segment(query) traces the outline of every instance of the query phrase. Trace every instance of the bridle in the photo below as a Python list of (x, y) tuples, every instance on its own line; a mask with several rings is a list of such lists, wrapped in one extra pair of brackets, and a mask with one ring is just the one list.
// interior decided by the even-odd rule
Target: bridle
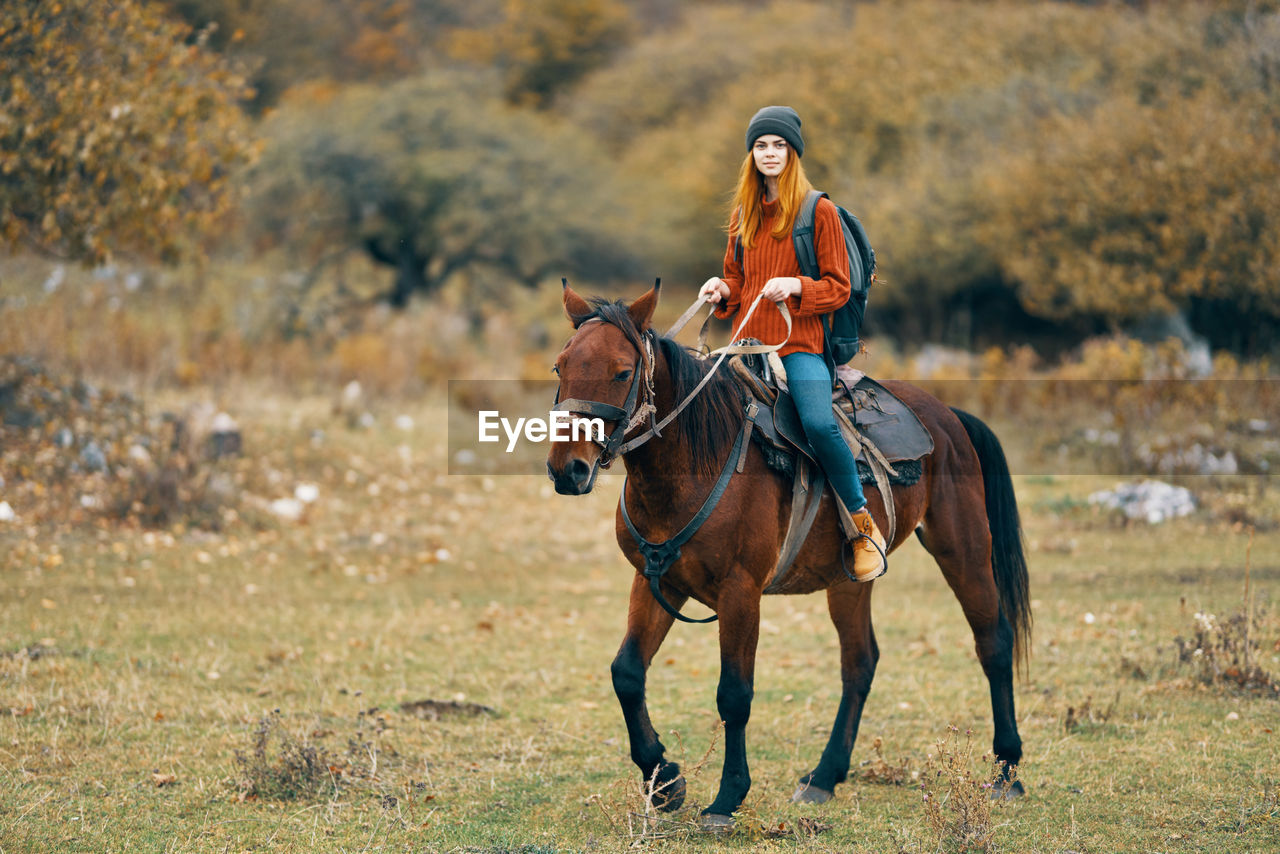
[[(605, 441), (592, 440), (602, 448), (592, 468), (586, 491), (591, 489), (601, 467), (655, 437), (703, 390), (728, 355), (770, 353), (780, 349), (790, 337), (792, 321), (785, 303), (776, 303), (786, 322), (787, 338), (779, 345), (731, 344), (707, 355), (719, 354), (719, 358), (698, 384), (661, 422), (657, 422), (653, 382), (655, 366), (653, 343), (656, 335), (650, 327), (642, 333), (641, 370), (634, 372), (624, 407), (601, 402), (574, 398), (560, 401), (558, 387), (553, 411), (590, 414), (618, 424)], [(682, 546), (692, 538), (712, 513), (726, 490), (735, 471), (741, 471), (751, 428), (759, 411), (759, 405), (752, 400), (746, 407), (744, 429), (739, 432), (724, 468), (698, 512), (677, 534), (659, 544), (648, 541), (635, 526), (627, 512), (625, 483), (618, 503), (622, 519), (645, 561), (644, 575), (649, 581), (651, 593), (660, 606), (676, 619), (690, 623), (704, 623), (716, 620), (716, 615), (702, 619), (687, 618), (667, 601), (660, 589), (661, 579), (680, 556)], [(670, 338), (681, 329), (705, 301), (701, 295), (665, 335)], [(761, 301), (762, 295), (757, 296), (735, 330), (735, 339)], [(635, 438), (625, 442), (625, 435), (647, 418), (651, 426)], [(710, 312), (698, 339), (704, 341)], [(594, 317), (583, 323), (594, 321), (604, 322), (602, 318)]]
[[(552, 411), (564, 411), (574, 415), (589, 415), (617, 424), (610, 434), (602, 440), (590, 439), (602, 449), (593, 465), (587, 490), (592, 487), (600, 469), (608, 466), (618, 457), (643, 443), (634, 441), (623, 444), (626, 434), (641, 424), (647, 415), (652, 428), (643, 436), (643, 441), (661, 434), (655, 421), (656, 411), (653, 381), (654, 369), (653, 342), (655, 334), (651, 328), (642, 333), (643, 344), (641, 369), (634, 372), (626, 400), (621, 407), (604, 402), (574, 398), (561, 401), (558, 386)], [(606, 322), (599, 318), (592, 318), (583, 322)]]
[[(641, 352), (642, 369), (634, 373), (625, 403), (622, 407), (603, 402), (574, 398), (561, 401), (559, 386), (552, 410), (593, 416), (618, 424), (604, 441), (592, 439), (602, 450), (592, 467), (588, 490), (593, 487), (600, 468), (609, 466), (618, 456), (622, 456), (653, 438), (662, 436), (662, 432), (702, 391), (728, 356), (738, 354), (765, 354), (778, 351), (790, 339), (793, 321), (784, 301), (775, 304), (785, 320), (787, 334), (782, 343), (775, 345), (732, 343), (708, 353), (707, 358), (717, 354), (717, 359), (701, 380), (671, 412), (658, 423), (654, 385), (655, 359), (653, 345), (657, 336), (652, 327), (641, 333), (643, 344)], [(707, 301), (700, 295), (663, 336), (669, 338), (678, 333)], [(759, 294), (752, 303), (735, 329), (734, 340), (760, 304), (763, 294)], [(646, 431), (628, 441), (626, 435), (641, 424), (647, 417), (650, 425)], [(713, 305), (699, 332), (700, 347), (705, 340), (708, 326), (714, 310)], [(582, 323), (578, 329), (590, 322), (606, 322), (602, 318), (592, 317)]]

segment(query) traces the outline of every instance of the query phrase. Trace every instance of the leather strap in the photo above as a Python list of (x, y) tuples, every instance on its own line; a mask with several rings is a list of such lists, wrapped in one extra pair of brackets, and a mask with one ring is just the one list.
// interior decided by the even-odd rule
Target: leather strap
[(802, 456), (798, 456), (796, 462), (796, 472), (793, 484), (792, 504), (788, 528), (773, 577), (763, 593), (768, 594), (780, 591), (787, 574), (805, 541), (815, 519), (822, 500), (826, 484), (825, 474), (819, 466), (813, 466), (814, 478), (811, 485), (806, 485), (809, 462)]
[[(619, 448), (618, 455), (623, 455), (657, 435), (682, 412), (710, 381), (720, 366), (729, 355), (738, 354), (769, 353), (779, 351), (789, 340), (792, 330), (792, 321), (789, 310), (784, 302), (774, 303), (784, 318), (787, 329), (787, 335), (782, 342), (776, 345), (754, 344), (756, 345), (730, 344), (713, 351), (709, 355), (718, 355), (718, 359), (698, 384), (677, 407), (660, 421), (638, 436), (628, 441)], [(763, 291), (754, 300), (735, 330), (735, 340), (760, 303), (763, 297)], [(695, 302), (695, 306), (703, 302), (700, 298)]]
[[(676, 535), (661, 543), (653, 543), (643, 537), (630, 518), (626, 505), (626, 482), (620, 495), (619, 507), (625, 525), (645, 560), (644, 575), (649, 581), (652, 594), (660, 606), (678, 620), (688, 623), (709, 623), (718, 619), (717, 615), (699, 619), (685, 617), (661, 595), (660, 581), (680, 557), (682, 546), (690, 540), (710, 516), (725, 492), (736, 469), (735, 465), (741, 453), (745, 453), (744, 439), (749, 431), (745, 429), (738, 434), (724, 467), (710, 493), (697, 513)], [(750, 406), (747, 410), (747, 424), (753, 423), (759, 408)]]

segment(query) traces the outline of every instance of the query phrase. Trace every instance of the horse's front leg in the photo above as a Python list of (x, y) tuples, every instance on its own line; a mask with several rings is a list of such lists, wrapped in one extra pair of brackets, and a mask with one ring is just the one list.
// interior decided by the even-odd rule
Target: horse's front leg
[[(651, 723), (645, 697), (646, 674), (653, 657), (668, 633), (674, 621), (656, 602), (644, 577), (637, 573), (630, 594), (627, 632), (611, 667), (613, 685), (621, 706), (629, 737), (632, 759), (639, 768), (647, 785), (653, 785), (652, 799), (655, 806), (666, 811), (678, 809), (685, 799), (685, 783), (678, 764), (665, 760), (665, 749)], [(677, 610), (687, 598), (666, 590), (664, 595)]]
[(719, 620), (721, 659), (721, 674), (717, 694), (717, 708), (724, 725), (725, 755), (719, 792), (715, 800), (703, 813), (703, 826), (729, 826), (732, 822), (732, 814), (739, 809), (751, 785), (747, 759), (745, 731), (750, 715), (753, 692), (755, 659), (759, 632), (761, 590), (745, 572), (737, 572), (723, 583), (717, 605)]
[(838, 583), (827, 590), (829, 613), (839, 635), (841, 659), (842, 697), (830, 737), (816, 768), (802, 778), (791, 800), (803, 803), (823, 803), (831, 799), (836, 785), (847, 779), (851, 756), (865, 702), (869, 692), (879, 657), (879, 649), (872, 629), (870, 604), (872, 584)]

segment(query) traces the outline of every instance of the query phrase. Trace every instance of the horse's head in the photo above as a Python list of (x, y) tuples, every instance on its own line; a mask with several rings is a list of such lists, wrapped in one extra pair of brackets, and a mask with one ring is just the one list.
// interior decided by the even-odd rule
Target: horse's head
[(658, 298), (658, 284), (628, 306), (596, 300), (588, 303), (565, 283), (563, 300), (566, 312), (576, 331), (556, 360), (555, 371), (560, 376), (556, 408), (570, 412), (575, 418), (598, 419), (605, 424), (603, 442), (588, 430), (579, 431), (567, 441), (552, 442), (546, 468), (559, 494), (580, 495), (591, 491), (599, 468), (609, 466), (647, 398), (645, 384), (651, 382), (652, 354), (648, 331)]

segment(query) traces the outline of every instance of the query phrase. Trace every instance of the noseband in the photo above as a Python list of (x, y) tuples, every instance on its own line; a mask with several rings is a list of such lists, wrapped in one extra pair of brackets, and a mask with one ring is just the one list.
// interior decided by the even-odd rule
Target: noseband
[[(641, 443), (630, 443), (623, 449), (626, 434), (642, 423), (647, 415), (652, 429), (645, 439), (661, 435), (655, 422), (654, 364), (653, 343), (655, 334), (651, 328), (642, 333), (644, 346), (641, 369), (634, 372), (626, 400), (621, 407), (603, 402), (574, 398), (561, 401), (559, 387), (552, 410), (592, 416), (617, 424), (611, 434), (602, 441), (592, 439), (602, 450), (593, 465), (588, 490), (592, 487), (600, 469), (611, 464), (620, 453), (630, 450)], [(598, 317), (590, 320), (604, 322)]]

